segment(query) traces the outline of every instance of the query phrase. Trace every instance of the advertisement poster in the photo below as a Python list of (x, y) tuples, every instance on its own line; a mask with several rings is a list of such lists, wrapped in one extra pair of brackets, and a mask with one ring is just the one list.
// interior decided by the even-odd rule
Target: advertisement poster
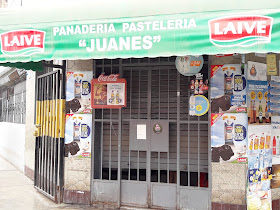
[(125, 91), (125, 84), (123, 83), (111, 83), (107, 84), (107, 104), (110, 105), (124, 105)]
[(203, 56), (199, 55), (200, 56), (185, 55), (187, 56), (180, 56), (176, 57), (175, 63), (176, 67), (180, 74), (184, 75), (185, 76), (192, 76), (196, 74), (202, 69), (204, 61)]
[(228, 64), (224, 65), (212, 65), (211, 68), (211, 109), (212, 113), (242, 113), (247, 111), (246, 94), (246, 78), (242, 74), (241, 68), (241, 64)]
[(92, 126), (92, 115), (86, 114), (67, 114), (66, 116), (65, 133), (65, 156), (68, 157), (90, 157), (91, 155), (91, 148)]
[(267, 65), (262, 63), (256, 62), (248, 61), (248, 65), (247, 78), (248, 80), (252, 80), (267, 81)]
[(201, 73), (199, 73), (194, 76), (192, 76), (190, 82), (189, 87), (190, 89), (190, 93), (194, 95), (206, 95), (208, 91), (208, 85), (209, 82), (207, 78), (203, 77), (204, 75)]
[(113, 74), (106, 76), (102, 74), (96, 79), (91, 80), (92, 90), (92, 105), (91, 103), (92, 108), (118, 108), (125, 107), (126, 105), (126, 81), (125, 79), (121, 79), (119, 78), (119, 74)]
[(207, 98), (205, 96), (199, 95), (193, 96), (195, 95), (191, 95), (189, 101), (189, 115), (192, 116), (201, 116), (207, 113), (209, 109), (209, 102)]
[(272, 151), (273, 157), (272, 161), (273, 165), (278, 164), (280, 164), (280, 116), (272, 116), (271, 119), (272, 135), (271, 134), (272, 142)]
[[(273, 113), (278, 114), (280, 113), (280, 86), (279, 77), (274, 76), (270, 82), (269, 83), (268, 91), (269, 103), (268, 101), (269, 112), (273, 114)], [(276, 80), (278, 81), (273, 81)]]
[(267, 57), (267, 75), (275, 75), (273, 76), (277, 75), (276, 57), (276, 54), (267, 54), (266, 59)]
[(271, 187), (272, 189), (277, 188), (279, 188), (280, 186), (280, 164), (276, 164), (278, 165), (273, 165), (272, 168), (272, 174)]
[(257, 124), (261, 125), (266, 124), (270, 124), (271, 122), (271, 113), (269, 112), (268, 105), (268, 82), (266, 81), (257, 81), (249, 80), (247, 81), (248, 85), (248, 93), (247, 98), (248, 108), (248, 120), (249, 124)]
[(225, 162), (238, 163), (247, 162), (247, 136), (248, 132), (247, 115), (246, 113), (236, 113), (228, 114), (219, 113), (215, 114), (211, 114), (211, 136), (212, 158), (212, 162)]
[(271, 209), (271, 197), (270, 182), (272, 178), (272, 152), (271, 129), (271, 125), (249, 125), (248, 128), (248, 178), (247, 201), (248, 209), (256, 210), (261, 209)]
[(90, 82), (93, 77), (93, 72), (89, 71), (83, 71), (79, 72), (67, 72), (66, 93), (66, 113), (77, 114), (88, 113), (92, 113), (90, 105), (91, 105), (91, 86)]

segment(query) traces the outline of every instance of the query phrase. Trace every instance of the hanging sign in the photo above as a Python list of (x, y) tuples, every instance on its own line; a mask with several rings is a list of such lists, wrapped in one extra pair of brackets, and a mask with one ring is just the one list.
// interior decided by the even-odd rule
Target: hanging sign
[(91, 84), (91, 107), (94, 108), (102, 108), (113, 109), (117, 108), (126, 107), (127, 83), (125, 79), (121, 78), (119, 78), (119, 74), (112, 74), (107, 76), (103, 74), (102, 74), (96, 79), (92, 79)]
[(205, 96), (199, 95), (194, 96), (192, 95), (189, 100), (189, 115), (193, 116), (195, 115), (197, 116), (201, 116), (207, 113), (209, 109), (209, 102), (207, 98)]
[(20, 20), (19, 18), (11, 24), (5, 24), (5, 18), (10, 19), (5, 14), (1, 20), (2, 23), (0, 30), (0, 62), (19, 62), (62, 59), (62, 60), (111, 58), (109, 59), (135, 57), (155, 57), (179, 55), (224, 54), (258, 52), (279, 52), (280, 47), (279, 38), (280, 8), (275, 9), (255, 10), (242, 11), (242, 10), (231, 11), (199, 12), (193, 13), (158, 15), (152, 15), (140, 17), (113, 18), (95, 19), (91, 17), (80, 20), (74, 20), (63, 21), (63, 18), (55, 22), (46, 22), (38, 17), (38, 23), (34, 23), (30, 30), (30, 24)]
[(204, 61), (202, 56), (194, 56), (189, 55), (185, 56), (178, 56), (175, 61), (175, 63), (176, 67), (179, 72), (180, 73), (185, 76), (192, 76), (196, 74), (202, 69)]

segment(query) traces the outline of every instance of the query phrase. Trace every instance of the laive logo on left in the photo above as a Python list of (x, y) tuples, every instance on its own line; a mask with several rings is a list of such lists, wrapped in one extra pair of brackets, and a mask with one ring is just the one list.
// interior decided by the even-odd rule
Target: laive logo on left
[(39, 53), (43, 53), (44, 51), (45, 32), (43, 31), (30, 29), (26, 29), (24, 30), (19, 30), (11, 31), (4, 33), (0, 34), (1, 38), (1, 49), (2, 53), (8, 56), (14, 57), (15, 56), (29, 56), (33, 54)]

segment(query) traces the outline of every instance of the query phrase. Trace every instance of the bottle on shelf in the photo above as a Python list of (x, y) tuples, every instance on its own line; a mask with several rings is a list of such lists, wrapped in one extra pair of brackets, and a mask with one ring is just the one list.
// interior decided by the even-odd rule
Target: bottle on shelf
[(261, 102), (260, 100), (259, 107), (259, 111), (258, 109), (259, 115), (259, 123), (263, 123), (263, 112)]

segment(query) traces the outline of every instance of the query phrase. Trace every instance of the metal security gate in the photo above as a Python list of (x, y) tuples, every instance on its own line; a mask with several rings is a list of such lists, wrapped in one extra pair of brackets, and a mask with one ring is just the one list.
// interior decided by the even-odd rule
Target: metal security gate
[[(93, 155), (92, 201), (110, 203), (119, 206), (133, 206), (170, 209), (208, 209), (210, 200), (208, 185), (209, 142), (208, 127), (208, 115), (193, 117), (188, 115), (188, 104), (190, 93), (189, 86), (190, 78), (180, 75), (175, 68), (175, 56), (166, 58), (156, 58), (105, 60), (95, 60), (95, 76), (105, 72), (105, 74), (118, 73), (127, 80), (127, 107), (121, 110), (97, 109), (94, 114), (94, 126), (95, 130)], [(137, 134), (136, 125), (146, 125), (146, 140), (139, 142), (133, 142)], [(158, 123), (162, 126), (164, 135), (159, 139), (155, 139), (154, 128)], [(202, 72), (208, 78), (207, 56)]]
[(34, 186), (39, 191), (51, 199), (58, 203), (62, 202), (63, 195), (64, 177), (64, 142), (65, 110), (65, 89), (64, 78), (65, 66), (55, 66), (63, 69), (52, 71), (37, 78), (36, 123), (37, 130), (35, 133), (36, 137), (35, 154)]

